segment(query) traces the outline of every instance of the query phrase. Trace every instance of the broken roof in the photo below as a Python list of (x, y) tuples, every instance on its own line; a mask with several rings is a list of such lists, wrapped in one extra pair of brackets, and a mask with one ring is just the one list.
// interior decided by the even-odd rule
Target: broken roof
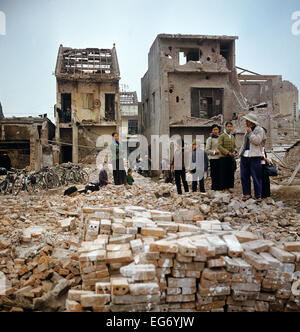
[(6, 117), (2, 119), (0, 119), (0, 123), (3, 124), (30, 124), (37, 123), (42, 124), (45, 120), (53, 125), (52, 121), (48, 118), (37, 117), (33, 117), (29, 116), (30, 117)]
[(94, 81), (119, 80), (120, 78), (120, 73), (117, 55), (115, 45), (110, 49), (89, 48), (83, 49), (76, 49), (60, 45), (57, 60), (55, 75), (58, 79), (73, 80), (82, 80), (86, 79)]
[(137, 105), (138, 103), (137, 93), (135, 92), (120, 92), (120, 104), (123, 105)]
[(189, 40), (193, 39), (193, 40), (197, 39), (208, 40), (236, 40), (240, 38), (237, 36), (229, 36), (221, 35), (223, 36), (209, 35), (201, 35), (181, 34), (160, 34), (156, 37), (159, 39), (167, 39), (186, 40), (190, 39)]

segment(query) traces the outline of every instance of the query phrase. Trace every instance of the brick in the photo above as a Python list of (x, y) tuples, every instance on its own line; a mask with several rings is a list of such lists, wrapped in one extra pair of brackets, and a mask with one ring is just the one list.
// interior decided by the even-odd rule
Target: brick
[(176, 243), (174, 243), (162, 240), (163, 241), (158, 241), (150, 244), (150, 251), (156, 252), (173, 253), (177, 253), (178, 251), (178, 247)]
[(280, 268), (281, 264), (280, 261), (273, 257), (271, 254), (264, 252), (265, 253), (260, 253), (260, 256), (264, 259), (269, 263), (269, 269), (275, 270), (279, 268)]
[(252, 265), (258, 270), (266, 270), (269, 268), (269, 264), (264, 258), (253, 252), (249, 251), (248, 252), (244, 252), (243, 257), (248, 263)]
[(185, 278), (186, 276), (186, 271), (182, 270), (180, 270), (172, 269), (172, 273), (171, 273), (174, 278)]
[(211, 257), (215, 256), (216, 252), (215, 253), (215, 249), (205, 238), (197, 236), (195, 236), (191, 238), (191, 241), (196, 248), (197, 252), (195, 253), (198, 255), (205, 255)]
[(83, 308), (80, 303), (73, 301), (67, 299), (66, 302), (66, 310), (71, 313), (72, 312), (83, 312)]
[(280, 281), (286, 283), (292, 282), (293, 280), (293, 274), (291, 273), (287, 273), (276, 271), (269, 270), (267, 273), (266, 278), (271, 279), (279, 280)]
[(193, 278), (200, 279), (201, 275), (201, 272), (199, 271), (186, 271), (186, 275), (184, 275), (188, 278)]
[(158, 260), (157, 263), (158, 267), (163, 268), (168, 268), (173, 267), (174, 263), (173, 265), (173, 259), (167, 258), (162, 258)]
[(192, 278), (169, 278), (168, 281), (168, 287), (175, 288), (183, 288), (196, 287), (196, 279)]
[(273, 242), (264, 240), (256, 240), (258, 241), (253, 241), (242, 244), (244, 251), (251, 251), (255, 253), (267, 252), (271, 247), (275, 245)]
[(107, 295), (99, 294), (95, 294), (91, 295), (81, 295), (81, 303), (82, 307), (86, 308), (87, 307), (93, 307), (102, 306), (109, 303), (111, 299), (111, 296), (106, 294)]
[(109, 252), (107, 253), (106, 262), (107, 264), (116, 263), (129, 263), (133, 261), (132, 252), (130, 251), (123, 251), (119, 252)]
[(230, 295), (231, 291), (231, 288), (228, 286), (216, 286), (218, 287), (203, 288), (199, 288), (198, 295), (201, 296), (210, 296), (210, 297)]
[(195, 263), (181, 263), (177, 261), (179, 260), (174, 260), (174, 269), (190, 271), (203, 271), (205, 267), (205, 263), (193, 262)]
[(106, 251), (104, 250), (98, 250), (87, 253), (81, 254), (79, 258), (80, 262), (90, 262), (101, 261), (105, 261), (106, 257)]
[(233, 233), (241, 244), (249, 242), (258, 240), (258, 237), (252, 233), (248, 232), (236, 231)]
[(108, 244), (106, 247), (106, 251), (109, 252), (114, 252), (129, 251), (130, 249), (130, 244)]
[(226, 269), (228, 272), (235, 273), (239, 272), (240, 268), (240, 265), (235, 260), (230, 258), (231, 257), (223, 256), (221, 257), (225, 260), (226, 264)]
[(216, 268), (225, 267), (226, 265), (226, 261), (222, 258), (218, 258), (220, 259), (212, 259), (207, 262), (207, 266), (210, 268)]
[(179, 253), (184, 256), (191, 257), (195, 257), (197, 252), (197, 249), (189, 239), (183, 239), (178, 241), (178, 245)]
[(182, 295), (190, 295), (198, 293), (197, 292), (197, 288), (195, 287), (191, 287), (193, 288), (182, 288)]
[(116, 237), (111, 237), (109, 240), (109, 244), (122, 244), (131, 243), (129, 242), (135, 239), (135, 235), (133, 234), (127, 234), (129, 235), (124, 235)]
[[(112, 303), (118, 305), (127, 305), (151, 303), (159, 303), (160, 301), (160, 293), (152, 295), (148, 295), (132, 296), (133, 295), (117, 296), (113, 295), (112, 298)], [(147, 310), (146, 310), (144, 311), (149, 311)]]
[(261, 284), (249, 283), (235, 283), (233, 282), (231, 287), (232, 287), (233, 290), (237, 290), (249, 292), (259, 292), (261, 289)]
[(95, 289), (96, 294), (111, 294), (111, 283), (105, 282), (107, 283), (101, 282), (97, 283), (96, 282)]
[(202, 278), (212, 281), (219, 281), (223, 282), (228, 281), (231, 279), (231, 274), (225, 271), (225, 269), (213, 270), (209, 269), (205, 269), (202, 274)]
[(111, 281), (111, 290), (113, 295), (116, 295), (121, 296), (126, 295), (129, 291), (129, 285), (127, 279), (123, 278), (113, 278)]
[(214, 309), (218, 309), (223, 308), (226, 304), (225, 300), (221, 301), (219, 301), (208, 304), (201, 305), (200, 303), (196, 303), (196, 307), (197, 311), (202, 312), (213, 311)]
[(280, 262), (285, 263), (294, 263), (295, 261), (295, 255), (289, 253), (276, 247), (271, 247), (269, 251), (271, 255), (278, 259)]
[(101, 306), (93, 307), (93, 312), (102, 313), (109, 313), (110, 311), (110, 306), (108, 305), (103, 305), (105, 306)]
[(288, 252), (300, 252), (300, 242), (291, 242), (287, 243), (284, 243), (284, 250)]
[(182, 288), (167, 288), (167, 295), (180, 295), (182, 292)]
[(153, 280), (156, 276), (156, 271), (155, 266), (151, 265), (128, 265), (130, 266), (123, 267), (119, 270), (124, 277), (129, 278), (130, 278), (135, 281), (146, 281)]
[(217, 236), (213, 236), (211, 235), (206, 237), (207, 241), (215, 248), (215, 254), (218, 255), (223, 255), (228, 253), (228, 249), (227, 245), (221, 238)]
[(141, 283), (137, 284), (131, 284), (129, 285), (130, 291), (130, 295), (134, 296), (149, 295), (154, 295), (160, 293), (160, 288), (158, 284), (156, 283)]
[(223, 238), (228, 248), (228, 253), (230, 257), (235, 258), (241, 256), (243, 252), (243, 249), (240, 243), (234, 235), (224, 235)]
[(145, 236), (150, 236), (162, 238), (165, 236), (165, 230), (162, 228), (142, 228), (141, 234)]
[(176, 303), (191, 302), (195, 301), (195, 295), (167, 295), (166, 300), (167, 303)]

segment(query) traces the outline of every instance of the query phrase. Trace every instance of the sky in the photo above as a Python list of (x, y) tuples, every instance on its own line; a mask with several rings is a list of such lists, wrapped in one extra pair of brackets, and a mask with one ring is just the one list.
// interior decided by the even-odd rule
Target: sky
[[(121, 74), (121, 84), (129, 85), (129, 91), (137, 91), (140, 101), (141, 79), (147, 70), (149, 50), (157, 35), (161, 33), (182, 34), (227, 35), (239, 37), (236, 47), (237, 65), (261, 74), (282, 75), (284, 80), (289, 80), (300, 89), (300, 0), (216, 0), (212, 1), (202, 0), (150, 0), (105, 0), (0, 0), (0, 12), (5, 13), (5, 35), (1, 34), (3, 31), (3, 13), (0, 18), (0, 67), (0, 99), (5, 116), (35, 116), (46, 113), (53, 120), (53, 108), (56, 101), (56, 82), (54, 74), (59, 45), (77, 48), (111, 48), (116, 44)], [(299, 19), (295, 13), (292, 21), (292, 14), (299, 11)]]

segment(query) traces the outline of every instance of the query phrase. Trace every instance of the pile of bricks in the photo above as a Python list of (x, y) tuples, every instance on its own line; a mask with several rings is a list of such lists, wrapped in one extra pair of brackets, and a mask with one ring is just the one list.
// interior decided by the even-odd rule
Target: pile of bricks
[(155, 211), (147, 211), (140, 208), (129, 207), (123, 209), (115, 208), (83, 209), (82, 223), (82, 235), (84, 240), (79, 251), (80, 270), (83, 282), (81, 290), (70, 290), (67, 304), (68, 311), (96, 311), (129, 312), (133, 311), (180, 312), (207, 311), (218, 312), (229, 311), (265, 312), (272, 311), (300, 311), (300, 243), (286, 243), (283, 248), (279, 248), (271, 241), (260, 239), (252, 233), (233, 231), (228, 224), (214, 220), (203, 221), (194, 216), (190, 216), (186, 223), (176, 221), (179, 215)]

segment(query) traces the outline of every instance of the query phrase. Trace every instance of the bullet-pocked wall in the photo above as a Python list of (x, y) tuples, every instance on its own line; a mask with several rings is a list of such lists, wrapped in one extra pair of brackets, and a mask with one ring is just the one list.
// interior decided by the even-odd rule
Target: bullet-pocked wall
[[(232, 120), (238, 112), (245, 111), (247, 106), (241, 92), (241, 87), (237, 77), (235, 62), (235, 41), (238, 37), (216, 36), (170, 35), (159, 35), (153, 43), (148, 56), (148, 70), (142, 80), (142, 105), (140, 117), (141, 121), (140, 132), (149, 138), (153, 134), (170, 135), (170, 127), (176, 134), (176, 127), (181, 133), (183, 128), (207, 128), (211, 126), (213, 119), (217, 117), (220, 125), (223, 121)], [(202, 130), (205, 135), (208, 130)]]

